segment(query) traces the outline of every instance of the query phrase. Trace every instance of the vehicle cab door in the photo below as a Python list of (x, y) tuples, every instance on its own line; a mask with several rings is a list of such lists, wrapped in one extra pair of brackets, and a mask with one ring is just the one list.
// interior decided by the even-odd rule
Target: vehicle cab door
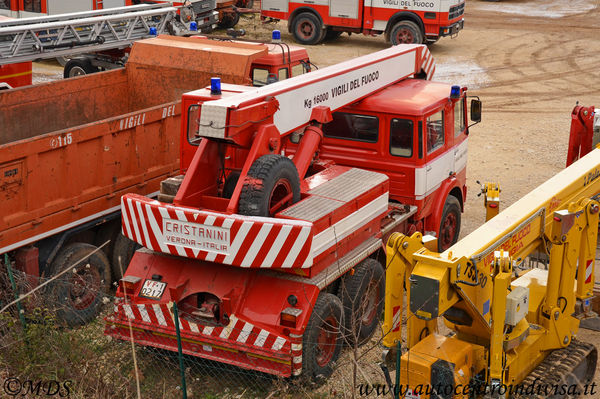
[(455, 159), (455, 155), (452, 149), (453, 141), (452, 128), (451, 121), (453, 120), (450, 111), (452, 107), (445, 107), (426, 116), (423, 123), (422, 138), (422, 144), (424, 148), (425, 166), (416, 171), (415, 182), (415, 194), (417, 199), (426, 197), (435, 191), (441, 184), (445, 180), (454, 173)]

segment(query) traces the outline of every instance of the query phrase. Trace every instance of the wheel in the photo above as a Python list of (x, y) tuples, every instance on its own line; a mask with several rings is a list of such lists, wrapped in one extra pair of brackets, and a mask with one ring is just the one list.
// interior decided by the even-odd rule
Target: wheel
[(300, 181), (296, 167), (290, 159), (284, 156), (276, 154), (269, 154), (261, 157), (252, 164), (244, 182), (240, 196), (239, 205), (239, 213), (243, 215), (254, 216), (272, 216), (281, 210), (300, 200)]
[(381, 264), (376, 259), (368, 258), (355, 267), (353, 275), (348, 274), (343, 278), (339, 290), (339, 297), (341, 298), (344, 310), (344, 317), (345, 337), (348, 343), (361, 345), (367, 342), (372, 336), (378, 327), (379, 317), (383, 310), (385, 286), (385, 273)]
[(330, 376), (333, 371), (333, 366), (339, 357), (342, 345), (342, 332), (343, 314), (342, 305), (340, 299), (332, 294), (322, 292), (317, 299), (304, 334), (303, 339), (302, 373), (305, 379), (314, 382), (321, 382)]
[(238, 171), (232, 171), (229, 175), (225, 180), (223, 187), (222, 197), (224, 198), (228, 198), (228, 199), (232, 197), (234, 191), (240, 176), (240, 172)]
[(64, 78), (68, 78), (78, 76), (80, 76), (93, 73), (98, 72), (98, 69), (94, 67), (88, 59), (83, 59), (72, 59), (68, 61), (64, 67)]
[(417, 24), (411, 21), (405, 20), (397, 23), (392, 29), (390, 35), (390, 40), (393, 45), (402, 44), (419, 44), (423, 43), (423, 34)]
[(98, 230), (95, 236), (93, 243), (95, 246), (99, 247), (107, 242), (109, 242), (101, 248), (102, 250), (109, 260), (112, 259), (112, 255), (114, 250), (114, 245), (117, 235), (119, 235), (121, 231), (121, 227), (120, 220), (114, 220), (103, 224)]
[(292, 32), (295, 39), (298, 42), (305, 45), (312, 45), (320, 43), (323, 39), (325, 35), (325, 30), (323, 30), (321, 23), (318, 17), (313, 14), (308, 12), (304, 12), (295, 17), (292, 23)]
[(57, 318), (69, 326), (82, 325), (92, 320), (99, 314), (104, 295), (108, 291), (110, 280), (110, 265), (108, 259), (102, 251), (91, 253), (98, 248), (89, 244), (77, 242), (66, 245), (59, 253), (50, 266), (47, 277), (52, 277), (66, 269), (71, 268), (77, 262), (81, 260), (73, 269), (51, 283), (48, 290), (49, 299), (57, 304)]
[(232, 11), (234, 12), (228, 12), (223, 14), (223, 16), (219, 22), (218, 24), (219, 28), (226, 29), (232, 28), (239, 22), (240, 16), (238, 12), (236, 11)]
[(123, 276), (136, 250), (142, 246), (126, 237), (119, 231), (114, 241), (112, 256), (112, 264), (111, 273), (114, 281), (119, 281)]
[(438, 252), (443, 252), (457, 242), (460, 231), (461, 219), (461, 208), (460, 203), (457, 198), (449, 194), (444, 205), (439, 231), (438, 236)]
[(328, 41), (332, 41), (340, 37), (343, 32), (341, 31), (336, 31), (327, 29), (324, 40)]

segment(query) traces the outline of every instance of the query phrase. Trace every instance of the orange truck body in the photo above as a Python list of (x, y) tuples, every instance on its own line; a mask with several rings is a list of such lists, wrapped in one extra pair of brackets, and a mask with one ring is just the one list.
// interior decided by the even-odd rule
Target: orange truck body
[[(226, 83), (249, 84), (252, 64), (268, 56), (270, 46), (263, 44), (223, 42), (200, 38), (159, 37), (135, 42), (126, 68), (33, 86), (0, 91), (0, 243), (0, 255), (65, 233), (78, 226), (89, 224), (96, 226), (110, 216), (120, 216), (120, 196), (126, 193), (150, 195), (159, 191), (160, 182), (179, 171), (181, 95), (189, 90), (204, 87), (218, 74)], [(43, 257), (40, 249), (39, 268), (20, 266), (31, 274), (44, 273), (44, 263), (52, 261)]]

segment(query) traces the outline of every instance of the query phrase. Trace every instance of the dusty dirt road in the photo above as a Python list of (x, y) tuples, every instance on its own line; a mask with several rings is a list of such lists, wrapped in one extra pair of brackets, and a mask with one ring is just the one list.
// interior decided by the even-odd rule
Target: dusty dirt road
[[(429, 47), (437, 62), (436, 79), (470, 87), (472, 95), (478, 95), (483, 101), (483, 122), (472, 128), (469, 140), (468, 183), (469, 192), (462, 227), (462, 235), (469, 233), (483, 222), (484, 214), (481, 199), (476, 197), (479, 188), (475, 180), (500, 182), (502, 207), (506, 207), (562, 169), (566, 158), (570, 121), (570, 113), (577, 100), (583, 105), (600, 105), (600, 0), (503, 0), (499, 2), (467, 0), (465, 28), (455, 39), (445, 38)], [(348, 36), (344, 34), (336, 41), (314, 46), (307, 46), (311, 58), (316, 65), (325, 66), (388, 47), (382, 37)], [(257, 17), (243, 17), (239, 26), (247, 30), (249, 38), (268, 38), (271, 29), (281, 29), (285, 42), (292, 43), (286, 23), (261, 25)], [(36, 67), (36, 79), (41, 80), (61, 76), (61, 68), (45, 65)], [(600, 346), (600, 333), (581, 330), (578, 338)], [(600, 385), (600, 368), (596, 374), (596, 383)]]

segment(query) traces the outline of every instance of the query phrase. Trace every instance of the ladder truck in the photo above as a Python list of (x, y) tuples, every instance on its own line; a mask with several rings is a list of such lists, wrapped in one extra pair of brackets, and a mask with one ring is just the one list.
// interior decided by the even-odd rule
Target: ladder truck
[(133, 326), (133, 340), (140, 345), (178, 351), (177, 329), (180, 329), (182, 353), (285, 377), (304, 375), (309, 381), (329, 376), (340, 353), (343, 339), (361, 345), (375, 332), (382, 307), (384, 274), (380, 249), (385, 237), (393, 231), (432, 230), (448, 246), (456, 241), (465, 193), (467, 135), (466, 88), (429, 81), (436, 67), (428, 50), (424, 45), (401, 45), (257, 89), (219, 83), (185, 94), (182, 99), (181, 178), (163, 181), (159, 201), (131, 193), (122, 197), (122, 233), (144, 247), (135, 253), (119, 285), (114, 313), (106, 318), (105, 334), (120, 340), (130, 340), (129, 326)]
[[(395, 388), (397, 394), (412, 398), (454, 397), (459, 398), (484, 397), (539, 398), (590, 395), (597, 361), (596, 346), (576, 339), (581, 320), (589, 316), (594, 285), (594, 266), (598, 229), (600, 181), (600, 149), (595, 149), (538, 187), (441, 254), (433, 246), (435, 240), (417, 233), (410, 236), (393, 233), (387, 244), (386, 292), (383, 331), (388, 360), (395, 351), (400, 362)], [(403, 284), (406, 288), (407, 311), (406, 351), (400, 356), (398, 352), (402, 339)], [(440, 317), (453, 334), (442, 335), (437, 331)]]
[[(197, 22), (181, 22), (177, 8), (168, 3), (161, 4), (145, 4), (101, 10), (0, 21), (0, 66), (53, 58), (71, 58), (64, 66), (64, 78), (72, 77), (115, 68), (123, 67), (129, 55), (131, 46), (135, 41), (165, 33), (169, 33), (180, 36), (195, 33), (206, 27), (216, 27), (218, 13), (214, 11), (214, 3), (210, 10), (196, 17)], [(205, 0), (208, 7), (212, 0)]]

